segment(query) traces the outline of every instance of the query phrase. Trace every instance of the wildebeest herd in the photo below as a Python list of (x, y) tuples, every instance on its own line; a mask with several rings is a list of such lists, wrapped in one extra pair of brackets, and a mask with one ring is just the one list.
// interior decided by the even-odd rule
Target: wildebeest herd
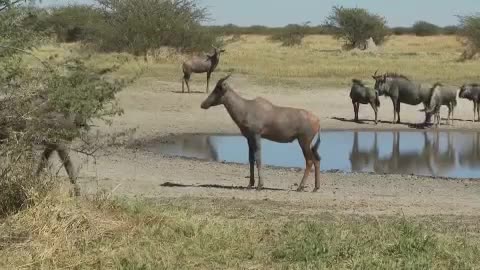
[[(354, 109), (355, 121), (358, 121), (358, 116), (359, 104), (370, 104), (374, 110), (375, 116), (375, 123), (377, 123), (378, 113), (378, 108), (380, 105), (379, 96), (383, 96), (390, 97), (393, 105), (393, 119), (392, 123), (400, 123), (400, 104), (419, 105), (421, 102), (424, 106), (425, 118), (424, 124), (429, 124), (431, 116), (434, 115), (434, 123), (437, 127), (440, 123), (440, 110), (441, 106), (447, 106), (448, 109), (447, 124), (451, 123), (453, 126), (453, 120), (454, 110), (457, 104), (457, 91), (460, 98), (467, 99), (473, 102), (474, 106), (474, 114), (473, 121), (480, 121), (480, 84), (474, 83), (465, 84), (458, 88), (445, 86), (439, 82), (434, 83), (433, 86), (426, 86), (415, 82), (403, 75), (392, 73), (386, 73), (378, 76), (376, 71), (372, 77), (375, 81), (374, 89), (367, 87), (361, 80), (353, 79), (350, 95)], [(478, 118), (474, 117), (478, 114)]]
[[(227, 82), (231, 74), (218, 81), (213, 91), (201, 104), (201, 109), (207, 109), (213, 106), (224, 105), (231, 118), (239, 128), (242, 135), (246, 138), (249, 150), (250, 177), (248, 187), (253, 188), (255, 184), (254, 171), (256, 163), (258, 178), (257, 190), (263, 189), (263, 184), (261, 154), (261, 138), (282, 143), (298, 141), (304, 156), (306, 165), (303, 176), (298, 186), (297, 192), (302, 190), (313, 166), (315, 170), (315, 186), (313, 191), (317, 191), (320, 187), (320, 158), (318, 151), (320, 140), (320, 119), (311, 112), (301, 109), (277, 106), (265, 99), (259, 98), (248, 100), (241, 97), (236, 92)], [(368, 87), (365, 83), (357, 79), (353, 79), (350, 91), (350, 96), (354, 110), (354, 121), (359, 121), (358, 115), (360, 104), (370, 104), (375, 114), (375, 124), (378, 124), (378, 109), (380, 105), (379, 96), (391, 97), (393, 105), (393, 123), (400, 123), (400, 104), (419, 105), (421, 102), (424, 106), (425, 119), (424, 124), (428, 124), (433, 114), (436, 126), (440, 123), (440, 106), (447, 106), (449, 110), (447, 121), (453, 123), (453, 113), (456, 105), (457, 89), (453, 87), (447, 87), (438, 82), (431, 86), (427, 86), (417, 83), (402, 75), (394, 73), (387, 73), (379, 75), (376, 71), (373, 77), (375, 84), (373, 88)], [(183, 76), (182, 83), (182, 93), (185, 85), (190, 93), (189, 81), (193, 73), (207, 73), (207, 83), (206, 90), (208, 94), (210, 78), (220, 61), (220, 56), (225, 50), (214, 47), (214, 52), (203, 57), (195, 57), (182, 63)], [(46, 144), (37, 172), (41, 171), (52, 152), (57, 151), (62, 159), (63, 163), (72, 183), (76, 185), (76, 195), (80, 194), (76, 182), (76, 176), (65, 145), (61, 144)], [(480, 121), (480, 84), (471, 83), (462, 85), (459, 90), (459, 97), (473, 101), (474, 106), (474, 114), (473, 121)], [(74, 117), (69, 115), (68, 119), (64, 117), (53, 117), (52, 121), (61, 126), (66, 126), (70, 129), (79, 127)], [(0, 141), (9, 134), (2, 134), (0, 125)], [(56, 115), (53, 111), (46, 115)]]

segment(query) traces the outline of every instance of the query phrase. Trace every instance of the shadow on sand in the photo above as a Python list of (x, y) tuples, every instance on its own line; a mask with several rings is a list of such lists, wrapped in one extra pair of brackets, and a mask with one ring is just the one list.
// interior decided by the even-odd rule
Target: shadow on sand
[(174, 90), (170, 92), (173, 92), (171, 93), (184, 94), (206, 94), (206, 92), (204, 91), (193, 91), (193, 90), (189, 92), (187, 91), (183, 92), (180, 90)]
[[(164, 183), (159, 186), (166, 187), (172, 187), (187, 188), (191, 187), (198, 188), (213, 188), (217, 189), (236, 190), (256, 190), (253, 188), (248, 188), (245, 186), (226, 186), (217, 184), (213, 184), (193, 185), (187, 185), (169, 182)], [(264, 187), (263, 190), (276, 191), (292, 191), (290, 190), (283, 189), (277, 188), (270, 188)]]

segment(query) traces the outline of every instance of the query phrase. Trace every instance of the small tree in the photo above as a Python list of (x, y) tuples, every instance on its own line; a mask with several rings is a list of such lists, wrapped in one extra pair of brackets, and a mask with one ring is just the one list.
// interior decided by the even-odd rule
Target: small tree
[(309, 22), (307, 22), (302, 25), (294, 24), (290, 24), (286, 26), (270, 37), (270, 39), (274, 41), (278, 41), (282, 42), (282, 46), (287, 46), (291, 47), (292, 46), (301, 45), (302, 41), (306, 34)]
[(128, 51), (137, 55), (142, 55), (146, 56), (149, 51), (165, 46), (176, 48), (182, 50), (206, 50), (211, 48), (212, 43), (215, 43), (216, 37), (204, 29), (200, 23), (208, 19), (206, 10), (198, 5), (196, 0), (173, 0), (169, 1), (163, 0), (97, 0), (98, 3), (105, 17), (106, 24), (103, 29), (97, 30), (102, 34), (98, 38), (101, 49), (109, 51)]
[(465, 51), (462, 55), (462, 60), (472, 59), (480, 50), (480, 14), (475, 14), (477, 15), (459, 16), (460, 24), (460, 34), (463, 38), (463, 42), (465, 47)]
[(460, 30), (458, 26), (452, 25), (448, 26), (443, 27), (442, 32), (445, 35), (456, 35), (459, 31)]
[(389, 31), (387, 27), (385, 18), (378, 15), (369, 13), (366, 9), (358, 8), (347, 8), (334, 6), (331, 15), (327, 18), (326, 25), (338, 29), (333, 35), (338, 39), (344, 40), (347, 48), (356, 48), (366, 43), (366, 40), (372, 37), (375, 43), (379, 45), (385, 42), (386, 38), (389, 33)]
[(440, 34), (440, 27), (431, 23), (424, 21), (416, 21), (412, 27), (413, 31), (414, 32), (416, 36), (431, 36)]

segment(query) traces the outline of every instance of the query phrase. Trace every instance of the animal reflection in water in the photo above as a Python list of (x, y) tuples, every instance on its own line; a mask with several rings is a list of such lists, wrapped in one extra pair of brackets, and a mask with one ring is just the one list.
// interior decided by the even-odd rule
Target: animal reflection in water
[(218, 154), (216, 149), (212, 143), (212, 137), (203, 135), (193, 136), (186, 135), (182, 136), (174, 137), (170, 138), (160, 144), (152, 144), (156, 151), (157, 152), (168, 155), (176, 155), (180, 154), (186, 157), (206, 160), (210, 160), (219, 161)]
[[(462, 149), (458, 153), (458, 163), (453, 141), (453, 134), (448, 133), (441, 137), (439, 132), (433, 133), (424, 132), (421, 136), (423, 142), (421, 143), (416, 140), (412, 142), (412, 137), (405, 138), (402, 142), (402, 132), (393, 132), (393, 139), (391, 145), (391, 149), (389, 155), (381, 154), (380, 147), (389, 149), (390, 145), (386, 145), (384, 140), (379, 145), (378, 132), (374, 132), (373, 137), (373, 145), (368, 149), (360, 149), (360, 145), (365, 145), (359, 138), (359, 132), (354, 132), (352, 148), (350, 156), (351, 171), (358, 172), (372, 171), (378, 173), (403, 174), (429, 175), (440, 176), (447, 176), (456, 169), (457, 164), (464, 168), (480, 167), (480, 134), (475, 133), (470, 135), (473, 137), (472, 144), (464, 144)], [(402, 150), (401, 143), (404, 144), (421, 145), (420, 151), (410, 150)], [(445, 149), (441, 149), (440, 145), (444, 146)], [(445, 143), (442, 139), (446, 139)]]
[(476, 133), (471, 139), (469, 142), (467, 138), (466, 144), (467, 143), (471, 143), (471, 147), (466, 146), (466, 151), (462, 151), (459, 155), (459, 163), (461, 166), (470, 168), (475, 169), (480, 169), (480, 133)]

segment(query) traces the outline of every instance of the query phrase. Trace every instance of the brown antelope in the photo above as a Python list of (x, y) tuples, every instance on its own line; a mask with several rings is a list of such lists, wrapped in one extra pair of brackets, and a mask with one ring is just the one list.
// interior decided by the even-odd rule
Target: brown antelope
[(207, 79), (206, 94), (209, 90), (209, 84), (211, 73), (213, 73), (219, 62), (221, 53), (225, 52), (225, 50), (217, 48), (212, 46), (214, 50), (213, 54), (207, 54), (206, 58), (198, 57), (194, 57), (184, 62), (182, 66), (184, 76), (182, 80), (182, 93), (184, 93), (184, 84), (186, 84), (189, 94), (190, 92), (189, 81), (192, 73), (207, 73)]
[(305, 182), (313, 165), (315, 168), (315, 187), (313, 191), (317, 191), (320, 187), (320, 157), (317, 151), (320, 143), (320, 122), (317, 116), (306, 110), (287, 107), (282, 107), (274, 105), (265, 99), (261, 98), (250, 100), (245, 99), (239, 96), (227, 82), (231, 74), (218, 81), (214, 90), (201, 104), (201, 109), (207, 109), (211, 107), (223, 104), (231, 117), (247, 140), (249, 149), (250, 179), (248, 187), (251, 188), (255, 185), (254, 174), (254, 163), (256, 162), (258, 174), (258, 181), (257, 190), (263, 189), (263, 181), (261, 169), (261, 137), (275, 142), (286, 143), (291, 142), (297, 139), (305, 157), (306, 165), (303, 177), (298, 187), (297, 191), (303, 191)]

